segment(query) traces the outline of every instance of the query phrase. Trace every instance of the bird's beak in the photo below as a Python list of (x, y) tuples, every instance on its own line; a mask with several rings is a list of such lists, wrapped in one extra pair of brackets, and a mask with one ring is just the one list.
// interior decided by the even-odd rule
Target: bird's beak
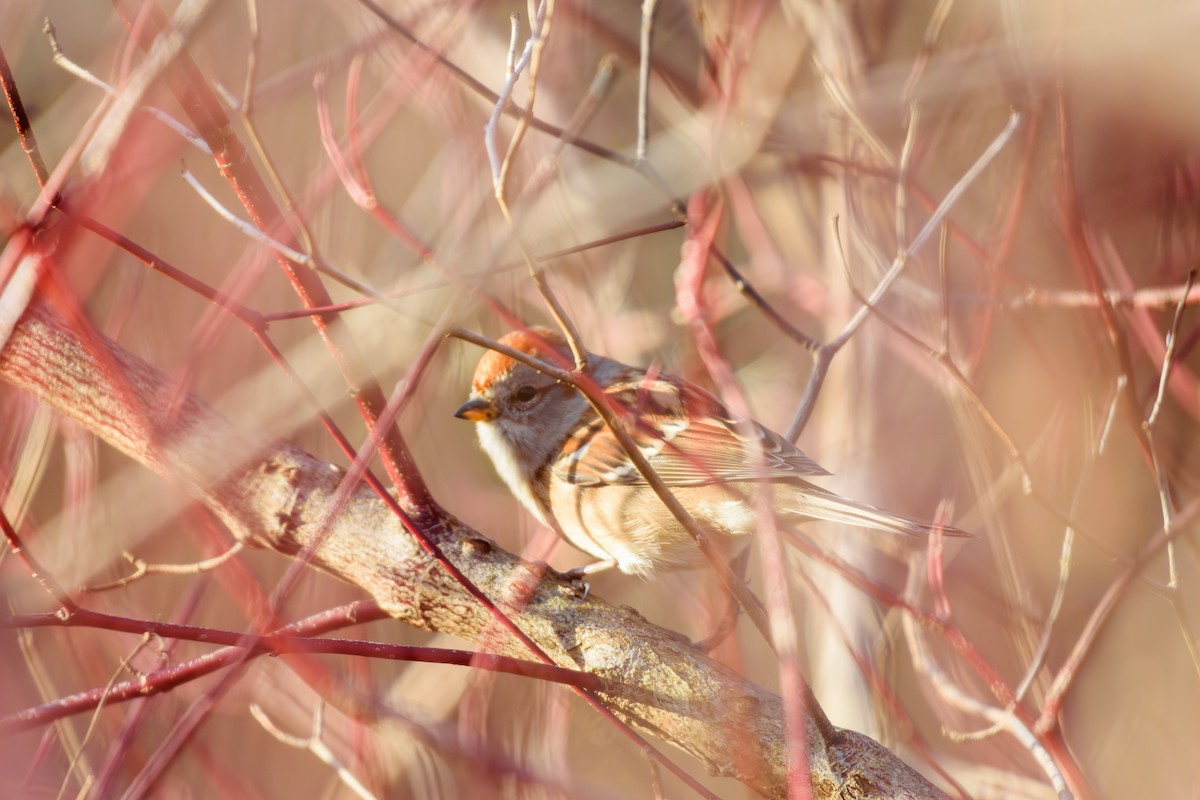
[(494, 406), (487, 400), (480, 398), (472, 398), (460, 406), (454, 413), (455, 417), (473, 422), (486, 422), (494, 420), (498, 415)]

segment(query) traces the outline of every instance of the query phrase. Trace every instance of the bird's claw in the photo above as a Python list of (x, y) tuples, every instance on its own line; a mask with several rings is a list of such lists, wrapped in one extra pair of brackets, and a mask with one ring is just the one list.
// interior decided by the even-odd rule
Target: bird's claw
[(569, 570), (561, 574), (566, 580), (582, 589), (581, 600), (586, 600), (590, 592), (590, 585), (586, 579), (590, 575), (617, 567), (619, 562), (615, 559), (599, 561)]
[(588, 573), (586, 567), (577, 567), (559, 574), (565, 581), (571, 585), (581, 601), (587, 600), (590, 594), (590, 584), (586, 578)]

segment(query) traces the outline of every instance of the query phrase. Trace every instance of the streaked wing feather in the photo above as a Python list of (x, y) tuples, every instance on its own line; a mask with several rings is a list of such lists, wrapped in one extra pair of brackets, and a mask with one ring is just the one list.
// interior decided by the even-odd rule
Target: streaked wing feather
[[(761, 479), (773, 480), (830, 474), (783, 437), (755, 423), (739, 426), (716, 398), (691, 385), (660, 379), (650, 387), (615, 386), (609, 393), (633, 412), (629, 433), (651, 466), (667, 486), (694, 486), (731, 481)], [(611, 430), (597, 417), (568, 440), (554, 469), (557, 477), (578, 485), (646, 485), (646, 481), (633, 465)], [(741, 426), (754, 434), (751, 442), (737, 432)], [(757, 467), (753, 448), (761, 448), (762, 465)]]

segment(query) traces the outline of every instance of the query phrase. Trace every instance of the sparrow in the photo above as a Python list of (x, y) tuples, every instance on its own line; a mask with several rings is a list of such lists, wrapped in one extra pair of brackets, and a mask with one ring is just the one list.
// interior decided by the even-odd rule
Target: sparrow
[[(475, 423), (480, 445), (511, 492), (534, 517), (598, 561), (567, 574), (578, 577), (614, 567), (625, 573), (651, 579), (658, 571), (692, 567), (704, 560), (694, 540), (661, 501), (597, 411), (577, 389), (496, 351), (488, 350), (475, 368), (469, 399), (454, 412), (456, 417)], [(928, 523), (884, 511), (865, 503), (846, 499), (807, 480), (830, 474), (791, 442), (757, 422), (736, 420), (716, 396), (678, 377), (633, 367), (600, 355), (588, 354), (585, 374), (603, 390), (621, 422), (646, 460), (683, 506), (716, 542), (726, 544), (753, 533), (759, 521), (754, 492), (768, 488), (772, 507), (784, 521), (822, 520), (912, 536), (928, 536), (935, 528)], [(509, 332), (498, 342), (562, 369), (575, 366), (570, 350), (562, 335), (540, 326)], [(957, 528), (938, 526), (943, 535), (970, 536)]]

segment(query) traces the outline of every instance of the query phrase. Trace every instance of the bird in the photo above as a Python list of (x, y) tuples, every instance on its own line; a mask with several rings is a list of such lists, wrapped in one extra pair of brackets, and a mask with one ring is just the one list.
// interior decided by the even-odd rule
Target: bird
[[(597, 561), (566, 573), (575, 578), (613, 568), (650, 580), (661, 571), (696, 567), (704, 559), (694, 539), (667, 508), (627, 454), (608, 425), (584, 395), (572, 386), (496, 350), (487, 350), (475, 368), (469, 397), (453, 414), (475, 424), (479, 443), (512, 494), (535, 518)], [(760, 517), (753, 493), (763, 485), (771, 491), (771, 506), (784, 522), (822, 520), (911, 536), (927, 536), (936, 526), (840, 496), (808, 480), (830, 474), (789, 440), (753, 420), (737, 420), (717, 397), (695, 384), (668, 374), (638, 368), (589, 352), (583, 374), (601, 388), (622, 425), (656, 474), (710, 537), (725, 545), (755, 532)], [(565, 337), (542, 326), (513, 329), (498, 342), (562, 370), (575, 364)], [(971, 536), (956, 528), (938, 525), (936, 529), (947, 536)]]

